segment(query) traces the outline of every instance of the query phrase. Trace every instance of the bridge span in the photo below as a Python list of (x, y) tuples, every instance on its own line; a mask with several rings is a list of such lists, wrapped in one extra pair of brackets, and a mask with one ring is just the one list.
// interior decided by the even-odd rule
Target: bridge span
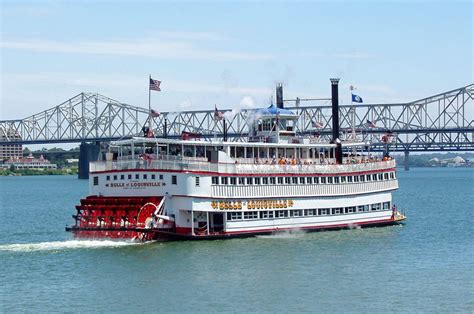
[[(96, 144), (85, 144), (105, 142), (141, 135), (143, 126), (151, 125), (155, 135), (176, 138), (180, 137), (183, 132), (201, 133), (204, 138), (222, 138), (225, 124), (229, 141), (244, 141), (247, 135), (249, 123), (254, 120), (254, 112), (250, 109), (224, 109), (225, 123), (214, 120), (214, 108), (210, 105), (208, 110), (173, 112), (162, 112), (159, 116), (151, 117), (147, 108), (130, 105), (96, 93), (81, 93), (49, 109), (22, 119), (0, 121), (0, 145), (24, 144), (71, 143), (83, 143), (84, 150), (81, 154), (81, 158), (92, 159), (99, 149)], [(469, 85), (417, 100), (405, 103), (339, 105), (339, 118), (343, 137), (350, 137), (353, 127), (363, 141), (369, 141), (375, 145), (375, 150), (382, 150), (384, 145), (381, 140), (384, 133), (390, 132), (395, 136), (390, 150), (406, 153), (407, 158), (410, 151), (474, 151), (474, 83)], [(297, 113), (298, 117), (296, 132), (303, 135), (317, 134), (330, 139), (332, 120), (330, 99), (302, 99), (284, 100), (285, 108)], [(319, 128), (313, 127), (316, 121)]]

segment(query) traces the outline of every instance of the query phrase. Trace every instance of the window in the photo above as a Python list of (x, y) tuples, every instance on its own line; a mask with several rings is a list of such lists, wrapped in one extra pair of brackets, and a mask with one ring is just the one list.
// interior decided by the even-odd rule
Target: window
[(139, 174), (135, 174), (135, 179), (138, 180), (139, 178)]
[(310, 177), (307, 177), (306, 179), (308, 184), (312, 184), (312, 179), (314, 178)]
[(221, 184), (223, 185), (227, 185), (228, 183), (228, 177), (221, 177)]
[(377, 174), (373, 174), (372, 176), (372, 180), (375, 181), (377, 181)]
[(128, 176), (129, 181), (130, 180), (132, 179), (132, 175), (130, 173)]
[(309, 209), (306, 211), (306, 215), (309, 216), (316, 216), (317, 214), (317, 210), (315, 209)]
[(355, 183), (359, 182), (359, 176), (354, 176), (353, 178)]
[(298, 178), (296, 177), (292, 177), (292, 183), (294, 184), (298, 184)]
[(270, 219), (274, 217), (274, 212), (272, 211), (261, 211), (260, 214), (260, 218), (263, 219)]
[(147, 179), (147, 174), (143, 174), (143, 179)]
[(388, 173), (384, 173), (384, 179), (387, 180), (389, 179), (389, 174)]
[(383, 180), (383, 175), (384, 174), (380, 173), (378, 175), (378, 180), (381, 181)]
[(305, 184), (305, 177), (301, 177), (299, 178), (300, 184)]
[(355, 213), (356, 211), (356, 207), (346, 207), (345, 209), (345, 213), (349, 214), (351, 213)]
[(347, 182), (350, 183), (354, 182), (353, 181), (353, 177), (352, 176), (348, 176), (347, 178)]
[(395, 175), (394, 172), (390, 172), (390, 179), (395, 179)]
[(320, 180), (321, 184), (325, 184), (326, 182), (326, 177), (321, 177)]
[(364, 175), (360, 175), (359, 180), (360, 178), (360, 182), (364, 182), (365, 180), (365, 176)]
[(317, 177), (312, 178), (315, 180), (313, 180), (314, 184), (318, 184), (319, 182), (319, 178)]
[(239, 177), (238, 180), (238, 184), (240, 185), (244, 185), (245, 183), (245, 178), (243, 177)]
[(328, 184), (332, 184), (333, 182), (333, 177), (327, 177), (327, 182)]
[(195, 179), (195, 186), (200, 186), (200, 177), (196, 176)]
[(155, 180), (156, 179), (156, 175), (154, 174), (152, 174), (151, 177), (152, 180)]
[(161, 180), (163, 180), (163, 175), (161, 173), (159, 176), (160, 181)]
[(261, 183), (261, 178), (260, 177), (256, 177), (255, 180), (255, 185), (260, 185)]
[(328, 215), (330, 210), (328, 208), (324, 208), (322, 209), (318, 209), (318, 215)]
[(341, 208), (332, 208), (332, 214), (335, 215), (341, 214), (343, 213), (343, 209)]
[(121, 175), (120, 178), (120, 180), (124, 180), (124, 175)]
[(390, 202), (384, 202), (383, 205), (383, 210), (389, 210), (390, 208)]
[(251, 177), (247, 177), (247, 185), (253, 185), (253, 178)]
[(371, 175), (366, 175), (366, 181), (369, 181), (367, 182), (371, 181)]
[(339, 184), (340, 178), (338, 177), (334, 177), (334, 182), (335, 184)]
[(110, 176), (108, 176), (110, 175), (106, 176), (106, 180), (109, 181), (110, 180)]
[(270, 177), (270, 184), (275, 185), (276, 183), (276, 178), (274, 177)]
[(242, 218), (242, 213), (240, 212), (228, 212), (227, 215), (227, 220), (231, 221), (232, 220), (241, 220)]
[(290, 184), (291, 180), (291, 178), (289, 177), (285, 177), (285, 184)]
[(293, 217), (302, 217), (303, 215), (303, 211), (301, 210), (290, 210), (290, 216)]
[(174, 185), (177, 185), (177, 176), (176, 175), (172, 175), (171, 179), (171, 183)]
[(278, 184), (283, 184), (283, 177), (278, 177)]
[(275, 218), (283, 218), (288, 217), (288, 211), (286, 210), (278, 210), (276, 211), (275, 212)]
[(343, 175), (340, 179), (341, 183), (346, 183), (346, 177), (344, 176)]
[(381, 207), (380, 203), (376, 203), (378, 204), (372, 204), (371, 206), (371, 210), (373, 211), (377, 211), (381, 209)]
[(244, 219), (258, 219), (258, 212), (256, 211), (252, 211), (248, 212), (244, 212)]
[(359, 205), (358, 207), (357, 205), (357, 212), (363, 212), (364, 210), (364, 206), (363, 205)]
[(263, 177), (262, 180), (262, 184), (267, 185), (268, 185), (269, 181), (269, 178), (267, 177)]
[(117, 179), (117, 175), (114, 175), (113, 178), (114, 181), (118, 180)]
[(218, 185), (219, 183), (218, 177), (214, 176), (212, 178), (212, 184), (214, 185)]
[(93, 179), (93, 185), (98, 185), (99, 184), (99, 180), (98, 176), (94, 176)]
[(235, 177), (230, 177), (230, 184), (232, 185), (236, 185), (237, 183), (237, 178)]

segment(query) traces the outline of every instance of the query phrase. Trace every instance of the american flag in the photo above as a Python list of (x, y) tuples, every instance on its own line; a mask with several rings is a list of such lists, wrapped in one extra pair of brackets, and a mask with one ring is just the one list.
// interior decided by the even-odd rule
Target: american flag
[(219, 112), (217, 108), (215, 105), (214, 115), (214, 119), (219, 121), (224, 119), (224, 113), (220, 111)]
[(150, 111), (150, 115), (153, 117), (158, 117), (162, 114), (158, 111), (156, 111), (152, 109)]
[(150, 77), (149, 88), (149, 90), (160, 91), (161, 91), (160, 87), (161, 81), (157, 80), (155, 80)]
[(376, 122), (373, 122), (369, 120), (367, 120), (366, 125), (368, 128), (375, 128), (377, 127), (375, 123)]
[(323, 128), (324, 125), (320, 122), (318, 121), (312, 121), (312, 126), (319, 129), (322, 128)]

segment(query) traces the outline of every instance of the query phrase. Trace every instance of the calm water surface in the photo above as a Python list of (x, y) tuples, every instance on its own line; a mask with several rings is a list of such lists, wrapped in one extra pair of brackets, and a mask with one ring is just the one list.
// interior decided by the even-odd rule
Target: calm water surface
[(87, 181), (65, 176), (23, 177), (0, 177), (0, 312), (210, 312), (463, 312), (474, 312), (474, 250), (473, 239), (474, 169), (412, 169), (408, 172), (399, 171), (400, 189), (394, 196), (395, 201), (409, 216), (404, 226), (312, 233), (297, 233), (220, 241), (154, 243), (140, 244), (106, 241), (75, 241), (63, 229), (71, 223), (75, 205), (87, 192)]

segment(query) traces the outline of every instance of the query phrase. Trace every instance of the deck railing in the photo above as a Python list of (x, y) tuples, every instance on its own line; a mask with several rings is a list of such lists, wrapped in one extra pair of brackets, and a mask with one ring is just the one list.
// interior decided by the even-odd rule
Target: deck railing
[(185, 157), (175, 158), (174, 158), (121, 160), (92, 162), (90, 165), (90, 172), (97, 172), (123, 170), (133, 170), (137, 169), (144, 170), (163, 170), (192, 171), (211, 172), (227, 174), (252, 173), (277, 173), (286, 174), (321, 173), (328, 174), (333, 173), (371, 171), (393, 168), (396, 166), (395, 160), (379, 161), (375, 161), (360, 163), (351, 163), (338, 165), (334, 164), (311, 164), (283, 165), (275, 164), (215, 163), (205, 161), (201, 161)]

